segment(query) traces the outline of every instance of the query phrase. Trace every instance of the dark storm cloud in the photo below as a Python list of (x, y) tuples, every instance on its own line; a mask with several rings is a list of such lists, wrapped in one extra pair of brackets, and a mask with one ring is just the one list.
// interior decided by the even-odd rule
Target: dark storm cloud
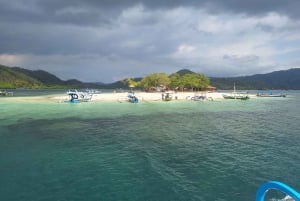
[[(60, 2), (58, 1), (42, 1), (42, 6), (35, 1), (31, 1), (33, 6), (29, 8), (24, 0), (23, 4), (8, 4), (8, 10), (13, 11), (12, 6), (16, 10), (20, 10), (19, 16), (26, 12), (30, 13), (31, 17), (19, 17), (15, 16), (10, 20), (16, 20), (16, 22), (6, 21), (0, 18), (0, 26), (1, 30), (0, 35), (1, 40), (0, 44), (0, 54), (24, 54), (28, 53), (45, 55), (46, 54), (96, 54), (113, 58), (116, 56), (120, 57), (142, 58), (144, 52), (148, 56), (158, 50), (155, 45), (157, 39), (161, 40), (164, 36), (166, 39), (160, 42), (162, 46), (158, 49), (162, 53), (173, 48), (177, 45), (172, 43), (166, 36), (167, 30), (163, 27), (155, 27), (156, 31), (146, 25), (154, 25), (159, 22), (160, 18), (159, 14), (154, 15), (150, 12), (146, 14), (139, 15), (138, 17), (132, 16), (128, 16), (122, 17), (122, 12), (115, 16), (110, 25), (104, 24), (91, 26), (92, 22), (84, 23), (85, 18), (78, 21), (73, 15), (85, 13), (89, 16), (94, 15), (86, 11), (91, 11), (96, 15), (96, 2), (83, 3), (82, 1), (73, 1), (72, 7), (68, 7), (67, 1)], [(56, 22), (58, 17), (54, 20), (36, 16), (40, 15), (52, 17), (50, 13), (54, 13), (63, 19)], [(126, 24), (125, 28), (119, 27)], [(78, 10), (73, 6), (79, 6)], [(142, 14), (143, 10), (137, 12)], [(132, 41), (138, 44), (131, 44)], [(109, 4), (105, 6), (111, 8)], [(46, 23), (41, 21), (46, 19)], [(32, 21), (31, 18), (37, 18)], [(41, 10), (37, 12), (37, 8)], [(5, 3), (1, 2), (2, 6)], [(93, 20), (97, 21), (94, 17)], [(102, 10), (108, 11), (102, 8)]]
[(204, 8), (209, 9), (210, 12), (214, 13), (221, 12), (244, 13), (250, 15), (259, 15), (264, 14), (270, 12), (277, 12), (281, 14), (287, 15), (291, 17), (300, 18), (300, 14), (299, 9), (300, 5), (300, 1), (296, 0), (284, 0), (286, 1), (278, 0), (188, 0), (184, 1), (180, 0), (169, 0), (165, 1), (155, 0), (153, 1), (143, 1), (143, 4), (151, 8), (165, 8), (165, 9), (174, 7), (185, 6), (199, 8)]
[[(261, 68), (267, 68), (274, 65), (274, 55), (283, 55), (276, 62), (285, 64), (285, 55), (298, 51), (300, 41), (299, 37), (300, 1), (286, 0), (185, 0), (148, 0), (46, 0), (16, 0), (12, 1), (0, 0), (0, 64), (13, 65), (19, 65), (25, 67), (41, 67), (64, 78), (83, 76), (85, 80), (108, 81), (114, 77), (119, 78), (123, 76), (138, 76), (153, 72), (164, 72), (171, 73), (183, 67), (213, 75), (259, 72)], [(293, 63), (297, 60), (290, 56)]]
[[(60, 4), (55, 4), (55, 1), (36, 1), (32, 0), (24, 1), (19, 1), (14, 1), (0, 2), (0, 22), (9, 22), (13, 23), (15, 22), (22, 23), (20, 22), (41, 23), (46, 23), (69, 24), (74, 24), (84, 26), (99, 25), (104, 24), (108, 24), (110, 19), (114, 14), (119, 13), (120, 10), (112, 10), (107, 13), (103, 7), (95, 8), (97, 7), (91, 7), (87, 4), (71, 2), (67, 5), (65, 1), (61, 1)], [(54, 5), (47, 7), (46, 6), (51, 4), (46, 2), (52, 2)]]
[(163, 1), (159, 0), (149, 0), (145, 1), (133, 0), (65, 0), (50, 0), (46, 1), (38, 0), (22, 0), (12, 1), (0, 0), (0, 21), (14, 21), (45, 22), (68, 23), (82, 25), (91, 25), (108, 24), (115, 18), (125, 9), (141, 3), (143, 5), (149, 9), (170, 9), (178, 7), (189, 7), (205, 9), (213, 13), (223, 12), (240, 13), (244, 13), (248, 15), (258, 15), (265, 14), (269, 12), (275, 12), (289, 16), (293, 18), (299, 18), (300, 14), (299, 9), (300, 5), (300, 1), (294, 0), (271, 0), (250, 0), (246, 1), (236, 0), (167, 0)]

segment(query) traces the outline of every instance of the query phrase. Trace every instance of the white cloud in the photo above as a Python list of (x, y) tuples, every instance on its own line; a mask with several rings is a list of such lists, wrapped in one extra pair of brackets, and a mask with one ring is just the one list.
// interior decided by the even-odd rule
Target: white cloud
[(17, 65), (22, 63), (22, 58), (20, 56), (11, 54), (4, 54), (0, 55), (0, 64), (11, 66), (12, 65)]
[(181, 57), (189, 57), (193, 55), (193, 53), (196, 49), (196, 47), (191, 45), (186, 44), (182, 44), (180, 45), (179, 45), (175, 53), (175, 58), (176, 56)]

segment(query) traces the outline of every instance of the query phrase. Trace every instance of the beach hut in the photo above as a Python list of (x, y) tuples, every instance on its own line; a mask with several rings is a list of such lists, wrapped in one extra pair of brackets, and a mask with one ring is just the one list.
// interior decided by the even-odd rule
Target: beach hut
[(204, 91), (215, 92), (216, 91), (216, 87), (214, 87), (210, 85), (204, 89), (206, 90)]

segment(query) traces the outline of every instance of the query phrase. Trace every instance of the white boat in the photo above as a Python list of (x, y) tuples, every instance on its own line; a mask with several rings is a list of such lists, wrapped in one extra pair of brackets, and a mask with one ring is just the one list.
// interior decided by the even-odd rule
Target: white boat
[(0, 90), (0, 96), (13, 96), (13, 92), (8, 92), (5, 90)]
[(171, 91), (166, 91), (166, 92), (162, 94), (162, 100), (165, 101), (171, 101), (173, 97), (172, 94), (174, 93)]
[(286, 97), (286, 94), (280, 94), (282, 93), (277, 94), (273, 94), (273, 92), (268, 92), (270, 93), (259, 93), (255, 96), (260, 97)]
[(249, 98), (248, 94), (246, 93), (240, 93), (236, 92), (235, 82), (234, 84), (234, 91), (230, 94), (223, 94), (223, 98), (226, 99), (233, 99), (244, 100), (248, 100)]
[(286, 95), (284, 94), (257, 94), (257, 97), (286, 97)]
[(91, 100), (93, 95), (94, 94), (89, 94), (91, 93), (77, 91), (76, 89), (72, 90), (69, 90), (67, 93), (69, 97), (69, 100), (66, 102), (76, 103), (83, 102), (87, 102)]
[(132, 103), (138, 103), (139, 101), (139, 100), (134, 94), (134, 92), (129, 92), (127, 96), (128, 97), (128, 101)]
[(207, 94), (208, 93), (199, 93), (201, 94), (195, 93), (194, 96), (187, 96), (186, 98), (187, 100), (200, 101), (205, 101), (210, 100), (208, 101), (213, 101), (213, 98), (212, 97), (208, 97)]

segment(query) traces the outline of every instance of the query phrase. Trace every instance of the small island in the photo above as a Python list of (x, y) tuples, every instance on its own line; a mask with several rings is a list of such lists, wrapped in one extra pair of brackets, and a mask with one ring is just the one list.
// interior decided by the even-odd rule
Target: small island
[[(265, 91), (270, 89), (274, 90), (279, 89), (285, 90), (290, 89), (300, 89), (298, 80), (300, 69), (293, 69), (274, 72), (262, 75), (256, 75), (239, 77), (223, 78), (208, 77), (202, 73), (196, 73), (187, 69), (183, 69), (169, 75), (165, 73), (154, 73), (138, 78), (128, 78), (107, 84), (101, 82), (93, 83), (88, 83), (73, 79), (65, 81), (48, 72), (41, 70), (32, 70), (16, 67), (11, 67), (0, 65), (0, 82), (1, 96), (5, 96), (12, 95), (14, 89), (48, 90), (59, 89), (65, 93), (55, 96), (51, 95), (47, 95), (47, 100), (52, 100), (59, 101), (68, 100), (68, 95), (66, 92), (71, 89), (77, 89), (81, 94), (73, 94), (71, 99), (75, 100), (80, 97), (84, 102), (89, 101), (116, 101), (120, 102), (129, 101), (135, 103), (145, 101), (168, 101), (175, 100), (179, 101), (188, 100), (222, 100), (229, 97), (233, 99), (238, 99), (236, 93), (246, 93), (247, 98), (240, 98), (246, 100), (251, 97), (267, 97), (265, 96), (255, 96), (258, 94), (248, 94), (247, 90), (251, 89)], [(238, 87), (239, 91), (235, 92), (234, 87), (235, 83)], [(231, 91), (221, 93), (216, 90), (229, 90)], [(94, 92), (102, 90), (106, 91), (103, 93), (96, 93)], [(45, 97), (40, 97), (39, 100), (45, 99)], [(37, 99), (37, 97), (32, 97), (32, 99)], [(30, 97), (25, 98), (30, 100)]]

